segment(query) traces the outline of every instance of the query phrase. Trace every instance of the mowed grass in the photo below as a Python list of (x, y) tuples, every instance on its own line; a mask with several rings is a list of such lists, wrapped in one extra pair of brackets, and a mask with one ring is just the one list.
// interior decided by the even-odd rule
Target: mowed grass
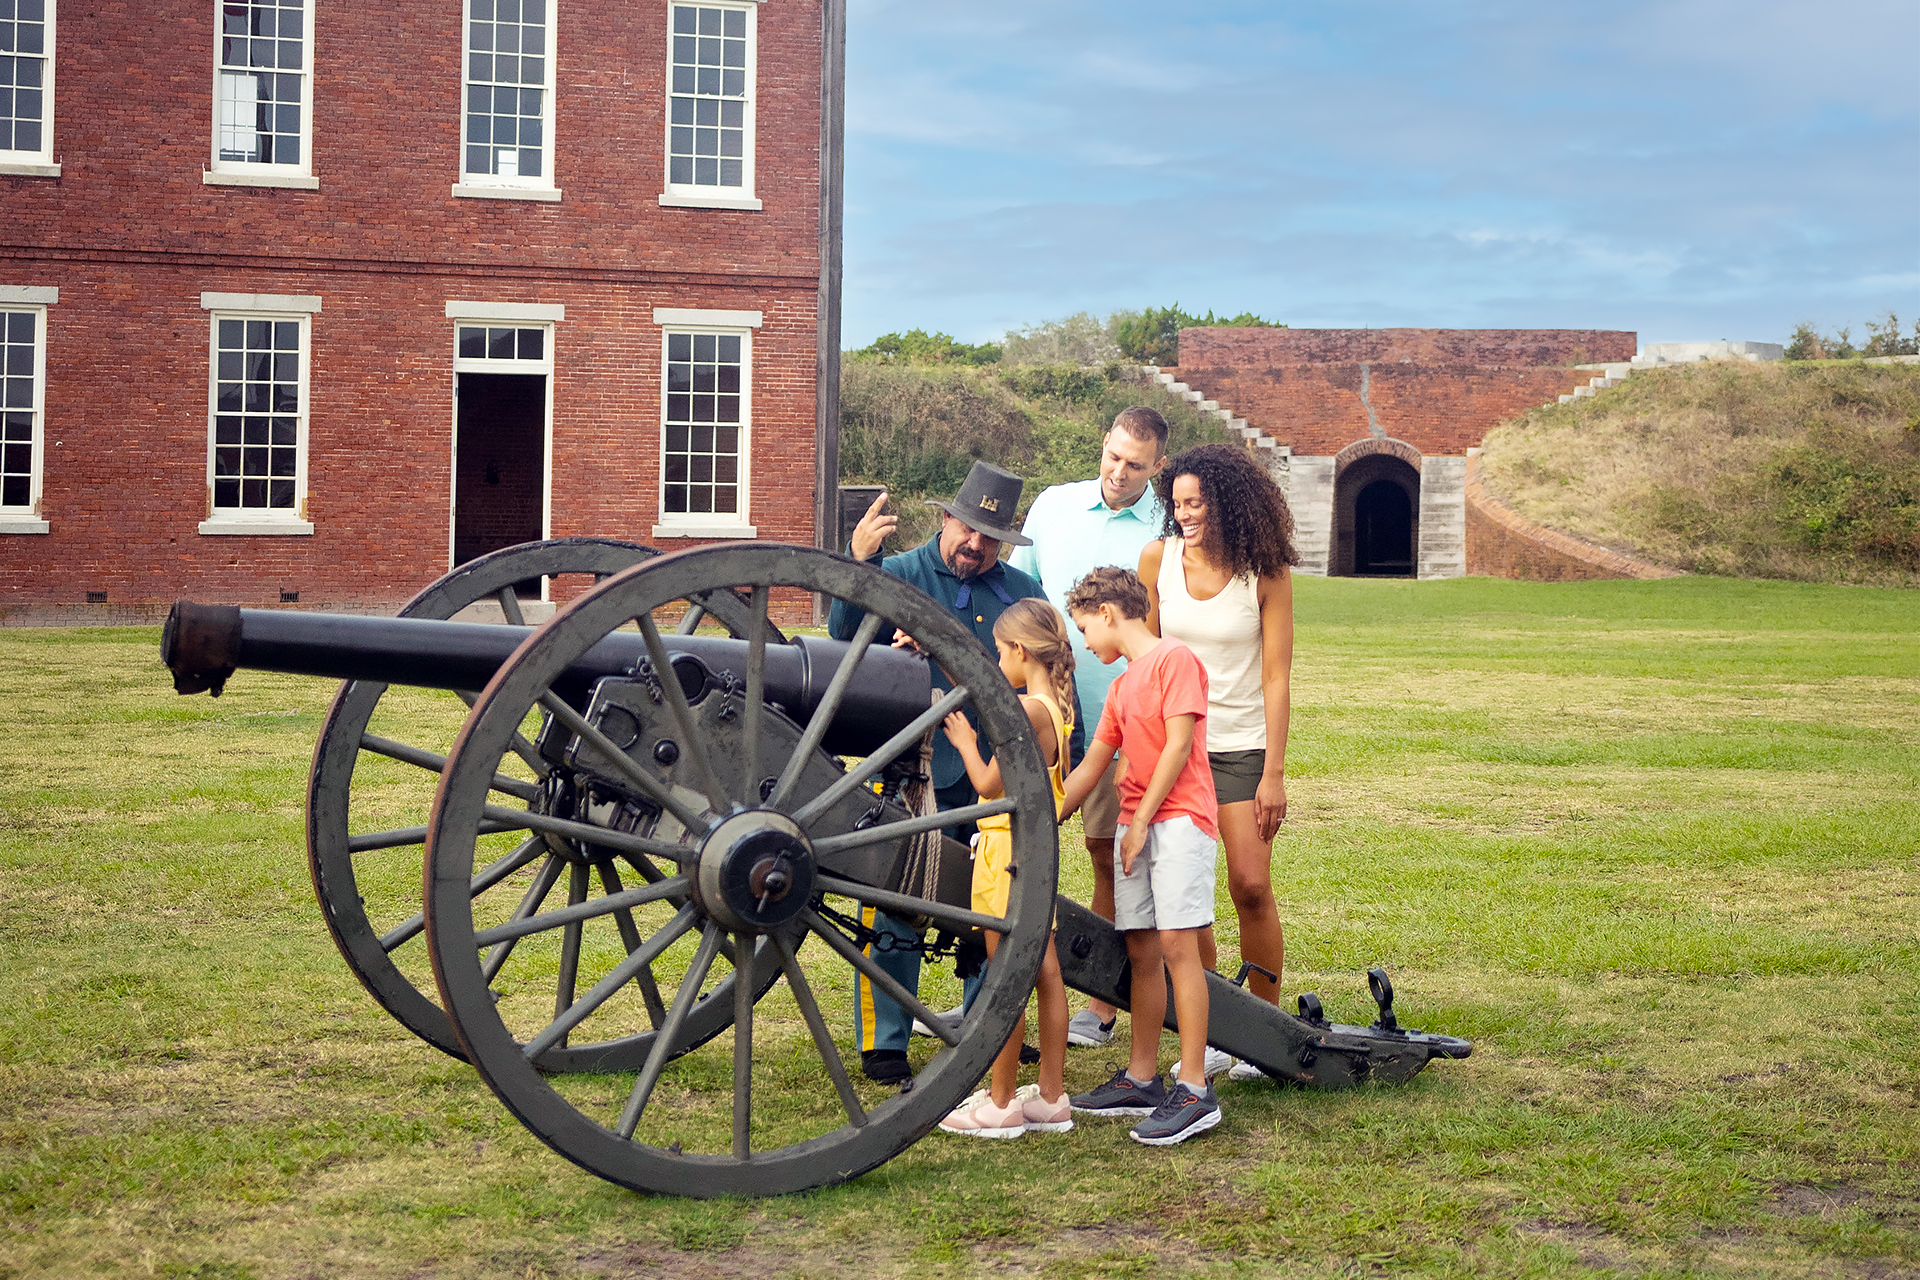
[[(1114, 1121), (1002, 1144), (933, 1137), (844, 1188), (764, 1202), (695, 1202), (633, 1195), (584, 1174), (525, 1133), (465, 1066), (413, 1040), (371, 1003), (334, 953), (307, 884), (301, 824), (306, 764), (332, 686), (242, 672), (220, 701), (172, 695), (150, 629), (0, 631), (0, 1055), (0, 1276), (369, 1277), (1405, 1275), (1917, 1275), (1920, 1262), (1920, 594), (1708, 579), (1545, 586), (1481, 580), (1423, 583), (1301, 580), (1289, 819), (1274, 872), (1288, 934), (1287, 995), (1317, 989), (1338, 1020), (1371, 1021), (1364, 969), (1392, 970), (1401, 1022), (1473, 1038), (1471, 1060), (1436, 1063), (1409, 1085), (1331, 1094), (1223, 1084), (1224, 1124), (1181, 1148), (1144, 1150)], [(771, 1117), (831, 1112), (831, 1087), (798, 1053), (773, 1058), (755, 1087), (792, 1093)], [(726, 1081), (728, 1034), (671, 1067), (662, 1088), (704, 1133), (700, 1090)], [(1083, 1088), (1110, 1071), (1119, 1051), (1074, 1050), (1069, 1083)], [(1066, 891), (1088, 890), (1077, 826), (1062, 838)], [(850, 1026), (842, 985), (821, 992), (837, 1034)], [(1223, 952), (1232, 957), (1232, 911), (1221, 895)]]

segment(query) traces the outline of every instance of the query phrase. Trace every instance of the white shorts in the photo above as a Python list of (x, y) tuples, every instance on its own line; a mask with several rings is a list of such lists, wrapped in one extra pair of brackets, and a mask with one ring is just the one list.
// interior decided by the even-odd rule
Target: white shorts
[(1217, 843), (1185, 815), (1177, 815), (1149, 826), (1147, 841), (1129, 876), (1122, 873), (1120, 846), (1128, 831), (1127, 825), (1116, 826), (1114, 861), (1114, 925), (1120, 930), (1197, 928), (1213, 924)]

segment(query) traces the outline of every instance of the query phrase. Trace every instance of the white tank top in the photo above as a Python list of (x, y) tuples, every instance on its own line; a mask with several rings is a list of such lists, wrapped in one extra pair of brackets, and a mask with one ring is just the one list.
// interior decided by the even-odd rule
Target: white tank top
[(1267, 743), (1262, 675), (1262, 640), (1257, 581), (1252, 575), (1235, 576), (1216, 596), (1198, 601), (1188, 592), (1183, 564), (1184, 539), (1177, 535), (1164, 540), (1158, 585), (1161, 636), (1180, 639), (1199, 656), (1208, 675), (1208, 717), (1205, 742), (1210, 753), (1264, 749)]

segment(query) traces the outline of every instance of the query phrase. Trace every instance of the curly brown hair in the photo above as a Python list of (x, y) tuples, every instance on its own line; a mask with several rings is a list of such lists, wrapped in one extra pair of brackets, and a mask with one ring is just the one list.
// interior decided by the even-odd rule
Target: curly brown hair
[(1088, 572), (1069, 589), (1065, 604), (1069, 615), (1094, 613), (1104, 604), (1114, 604), (1124, 618), (1145, 619), (1150, 609), (1150, 598), (1146, 588), (1134, 571), (1114, 566), (1100, 566)]
[(1294, 521), (1282, 490), (1268, 474), (1244, 449), (1218, 443), (1194, 447), (1173, 457), (1153, 482), (1164, 512), (1162, 537), (1179, 536), (1180, 528), (1174, 514), (1172, 491), (1176, 478), (1189, 474), (1197, 479), (1208, 514), (1201, 545), (1208, 558), (1234, 575), (1271, 576), (1300, 561), (1293, 543)]

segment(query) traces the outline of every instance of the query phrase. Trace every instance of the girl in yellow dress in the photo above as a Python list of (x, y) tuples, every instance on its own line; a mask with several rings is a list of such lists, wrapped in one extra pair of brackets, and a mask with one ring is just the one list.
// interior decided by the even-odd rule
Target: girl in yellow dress
[[(1016, 1089), (1020, 1049), (1025, 1037), (1024, 1017), (993, 1064), (989, 1088), (970, 1096), (940, 1124), (943, 1130), (968, 1136), (1014, 1139), (1029, 1131), (1064, 1132), (1074, 1127), (1064, 1077), (1068, 1014), (1064, 984), (1050, 934), (1038, 980), (1040, 1065), (1038, 1083)], [(1001, 671), (1014, 687), (1027, 689), (1021, 700), (1046, 760), (1056, 811), (1064, 792), (1064, 778), (1072, 701), (1074, 656), (1058, 610), (1042, 598), (1015, 601), (999, 618), (993, 629)], [(1011, 894), (1011, 829), (1007, 814), (980, 819), (973, 864), (972, 909), (983, 914), (1005, 916)], [(971, 782), (983, 800), (1004, 794), (999, 762), (982, 760), (975, 731), (962, 713), (949, 715), (943, 728), (964, 762)], [(984, 939), (991, 957), (1000, 936), (989, 931)]]

